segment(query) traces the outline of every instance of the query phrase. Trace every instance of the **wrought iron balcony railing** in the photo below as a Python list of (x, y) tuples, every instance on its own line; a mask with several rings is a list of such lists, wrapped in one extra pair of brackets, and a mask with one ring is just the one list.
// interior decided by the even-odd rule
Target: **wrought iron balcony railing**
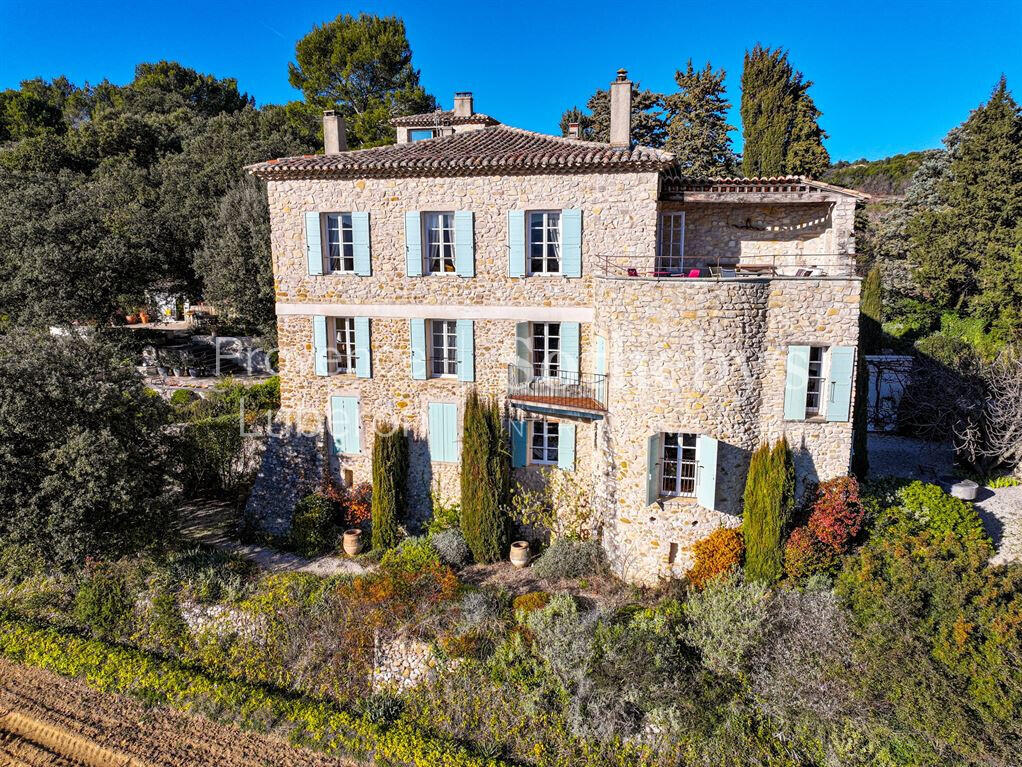
[(607, 410), (607, 376), (602, 374), (582, 373), (559, 371), (551, 375), (537, 375), (534, 367), (509, 364), (508, 369), (508, 395), (510, 400), (518, 404), (601, 413)]

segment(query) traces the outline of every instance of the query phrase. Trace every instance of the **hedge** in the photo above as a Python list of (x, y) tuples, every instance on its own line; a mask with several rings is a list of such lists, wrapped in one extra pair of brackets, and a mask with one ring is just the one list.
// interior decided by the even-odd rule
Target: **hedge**
[(232, 715), (235, 722), (245, 728), (265, 731), (273, 726), (290, 726), (292, 743), (388, 765), (459, 767), (505, 767), (507, 763), (498, 759), (476, 756), (458, 744), (424, 736), (417, 730), (400, 722), (389, 727), (369, 722), (322, 701), (299, 699), (240, 681), (220, 679), (168, 659), (90, 639), (86, 639), (5, 616), (0, 616), (0, 656), (24, 665), (40, 668), (68, 677), (83, 679), (91, 686), (103, 692), (128, 694), (185, 711), (213, 710)]

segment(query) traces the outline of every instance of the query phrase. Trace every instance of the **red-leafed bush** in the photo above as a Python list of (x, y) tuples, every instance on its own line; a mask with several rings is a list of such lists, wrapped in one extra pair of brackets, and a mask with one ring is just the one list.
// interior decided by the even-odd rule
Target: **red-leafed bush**
[(859, 487), (855, 477), (837, 477), (820, 484), (808, 523), (809, 530), (822, 543), (830, 547), (835, 553), (846, 553), (863, 528), (866, 513), (860, 502)]
[(786, 575), (790, 578), (799, 578), (829, 571), (833, 569), (837, 562), (837, 554), (834, 549), (819, 540), (807, 525), (793, 530), (789, 537), (784, 550), (784, 567)]
[(349, 491), (344, 508), (344, 516), (347, 527), (357, 527), (368, 521), (371, 517), (372, 485), (366, 481)]
[(737, 528), (719, 528), (706, 537), (697, 542), (694, 546), (695, 564), (686, 574), (690, 582), (698, 588), (702, 588), (707, 580), (741, 565), (744, 551), (744, 540), (741, 530)]

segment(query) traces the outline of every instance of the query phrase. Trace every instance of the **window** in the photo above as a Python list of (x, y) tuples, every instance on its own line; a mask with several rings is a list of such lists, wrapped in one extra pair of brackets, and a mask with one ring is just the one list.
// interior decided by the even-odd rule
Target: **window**
[(408, 142), (414, 142), (434, 138), (437, 132), (433, 129), (415, 129), (413, 130), (409, 130), (408, 135)]
[(356, 373), (356, 344), (355, 317), (339, 317), (333, 319), (335, 332), (334, 369), (336, 373)]
[(560, 323), (532, 323), (532, 351), (533, 373), (534, 377), (557, 377), (559, 373), (560, 351)]
[(559, 274), (561, 270), (561, 216), (560, 211), (538, 211), (529, 213), (528, 244), (530, 259), (530, 271), (534, 274)]
[(661, 213), (660, 221), (659, 244), (656, 271), (679, 273), (683, 271), (685, 212)]
[(807, 371), (806, 406), (806, 417), (812, 417), (822, 415), (822, 410), (824, 383), (824, 359), (825, 347), (814, 346), (809, 349), (809, 359)]
[(557, 465), (558, 459), (559, 424), (555, 422), (543, 421), (533, 421), (531, 435), (531, 464)]
[(328, 268), (328, 272), (355, 272), (354, 255), (352, 217), (350, 213), (327, 214), (325, 218)]
[(425, 213), (426, 253), (426, 268), (428, 273), (439, 274), (456, 274), (455, 255), (455, 239), (454, 212)]
[(696, 472), (696, 455), (697, 435), (688, 433), (664, 433), (662, 441), (661, 470), (661, 493), (666, 496), (691, 496), (695, 494)]
[(457, 376), (457, 322), (453, 320), (430, 320), (431, 336), (430, 352), (432, 376), (436, 377)]

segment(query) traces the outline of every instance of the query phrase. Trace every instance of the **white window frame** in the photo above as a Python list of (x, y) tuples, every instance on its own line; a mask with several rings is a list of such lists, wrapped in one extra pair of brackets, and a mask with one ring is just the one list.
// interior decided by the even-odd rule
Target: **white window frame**
[[(423, 213), (421, 218), (423, 253), (423, 275), (457, 276), (457, 267), (455, 211), (429, 211)], [(431, 223), (434, 219), (442, 221), (442, 217), (449, 217), (449, 227), (441, 223), (438, 230), (441, 237), (439, 262), (441, 269), (437, 271), (432, 270), (431, 245)], [(444, 245), (442, 234), (449, 230), (450, 236), (450, 256), (449, 263), (443, 252)]]
[[(560, 448), (559, 441), (559, 422), (548, 420), (532, 420), (530, 422), (528, 452), (530, 465), (557, 466)], [(537, 449), (542, 453), (542, 458), (536, 458), (535, 452)]]
[[(829, 376), (829, 347), (820, 345), (809, 345), (809, 360), (807, 368), (806, 391), (806, 406), (805, 415), (806, 419), (821, 418), (826, 417), (827, 389), (827, 384)], [(819, 360), (813, 360), (813, 355), (818, 352)], [(817, 390), (813, 390), (813, 381), (817, 382)], [(815, 399), (816, 405), (809, 404)], [(813, 374), (815, 365), (817, 372)]]
[(685, 249), (685, 211), (666, 211), (660, 213), (658, 234), (656, 271), (674, 274), (684, 273)]
[[(434, 378), (456, 378), (458, 374), (457, 333), (457, 320), (444, 320), (435, 319), (427, 321), (429, 377)], [(436, 332), (439, 327), (443, 342), (439, 348), (436, 344)], [(437, 372), (437, 363), (442, 363), (443, 372)]]
[[(698, 434), (691, 432), (665, 432), (660, 434), (660, 466), (658, 492), (661, 497), (695, 497), (698, 483)], [(666, 488), (667, 479), (672, 479), (674, 484), (673, 490)], [(683, 482), (691, 482), (691, 490), (683, 489)], [(675, 445), (668, 445), (669, 437), (675, 438)], [(683, 470), (687, 467), (691, 467), (691, 474), (687, 475)], [(684, 444), (685, 439), (691, 439), (691, 445)], [(668, 449), (675, 451), (669, 458)]]
[[(530, 351), (533, 374), (534, 378), (558, 378), (560, 374), (561, 353), (562, 349), (560, 328), (561, 322), (532, 322), (530, 326)], [(555, 342), (555, 348), (551, 349), (551, 341)]]
[[(321, 238), (325, 273), (355, 273), (355, 261), (353, 237), (353, 225), (351, 212), (332, 212), (321, 215), (321, 221), (322, 233)], [(334, 257), (332, 250), (335, 243), (331, 242), (331, 231), (336, 231), (337, 237), (339, 268), (333, 268)], [(331, 226), (331, 219), (336, 219), (338, 224), (335, 230)]]
[[(437, 129), (431, 128), (408, 128), (408, 143), (413, 143), (419, 141), (427, 140), (438, 137)], [(412, 136), (416, 133), (428, 133), (428, 136)]]
[[(528, 264), (528, 275), (561, 275), (563, 270), (563, 219), (562, 210), (556, 209), (534, 210), (526, 211), (525, 219), (526, 231), (526, 257)], [(533, 216), (542, 216), (541, 238), (538, 242), (534, 240), (532, 222)], [(542, 268), (538, 270), (533, 267), (533, 244), (539, 245), (542, 249), (542, 254), (540, 258)], [(557, 215), (556, 227), (550, 226), (550, 219), (551, 215)], [(552, 260), (556, 260), (557, 266), (556, 270), (549, 269), (548, 265)], [(550, 237), (552, 231), (556, 231), (555, 239)], [(553, 256), (549, 253), (553, 249)]]
[[(339, 374), (355, 374), (357, 362), (355, 317), (332, 317), (330, 330), (332, 342), (330, 347), (331, 351), (330, 368), (331, 372)], [(345, 337), (342, 341), (342, 333)]]

